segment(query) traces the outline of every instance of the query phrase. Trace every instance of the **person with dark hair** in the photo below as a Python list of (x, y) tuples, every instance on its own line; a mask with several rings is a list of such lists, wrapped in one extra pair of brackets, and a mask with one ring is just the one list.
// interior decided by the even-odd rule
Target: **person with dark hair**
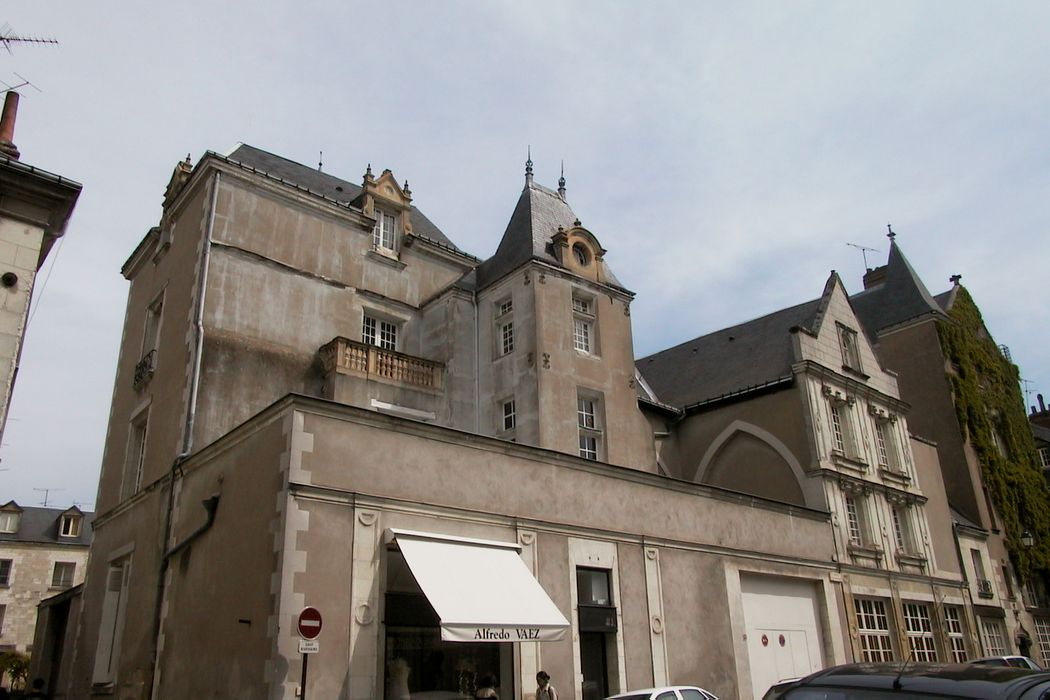
[(24, 696), (27, 698), (47, 698), (48, 696), (44, 689), (45, 683), (44, 679), (37, 677), (32, 682), (30, 691)]
[(477, 699), (485, 699), (492, 698), (498, 700), (498, 696), (495, 690), (495, 679), (492, 675), (488, 674), (483, 676), (482, 676), (474, 697)]
[(550, 684), (550, 675), (546, 672), (542, 670), (536, 674), (537, 685), (536, 700), (558, 700), (558, 696), (556, 690)]

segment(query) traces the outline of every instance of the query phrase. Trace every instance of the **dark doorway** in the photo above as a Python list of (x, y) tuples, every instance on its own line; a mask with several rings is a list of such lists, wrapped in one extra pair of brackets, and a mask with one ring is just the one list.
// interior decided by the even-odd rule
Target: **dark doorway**
[(582, 691), (583, 700), (600, 700), (608, 695), (608, 667), (606, 653), (606, 634), (597, 632), (580, 632), (580, 647), (582, 674), (583, 678)]

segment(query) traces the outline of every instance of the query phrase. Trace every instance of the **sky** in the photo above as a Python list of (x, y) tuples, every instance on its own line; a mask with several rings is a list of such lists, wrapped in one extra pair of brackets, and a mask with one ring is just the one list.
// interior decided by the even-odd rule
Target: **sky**
[(949, 275), (961, 274), (997, 343), (1007, 345), (1025, 380), (1028, 406), (1050, 389), (1045, 282), (1050, 224), (1050, 2), (946, 0), (907, 2), (520, 1), (374, 2), (303, 0), (291, 4), (258, 0), (154, 2), (7, 0), (0, 9), (9, 34), (56, 38), (59, 46), (15, 44), (0, 52), (0, 81), (23, 86), (15, 137), (23, 162), (78, 181), (84, 188), (66, 233), (40, 272), (7, 427), (0, 445), (0, 503), (94, 507), (128, 286), (118, 270), (148, 229), (159, 221), (163, 192), (177, 161), (246, 143), (359, 183), (368, 164), (410, 182), (415, 204), (462, 249), (484, 258), (494, 253), (523, 185), (525, 156), (530, 146), (537, 182), (555, 189), (563, 161), (569, 203), (607, 251), (606, 260), (622, 283), (637, 294), (631, 314), (637, 357), (820, 295), (831, 270), (837, 270), (850, 292), (861, 291), (864, 268), (882, 265), (888, 252), (887, 223), (912, 265), (934, 295), (950, 288)]

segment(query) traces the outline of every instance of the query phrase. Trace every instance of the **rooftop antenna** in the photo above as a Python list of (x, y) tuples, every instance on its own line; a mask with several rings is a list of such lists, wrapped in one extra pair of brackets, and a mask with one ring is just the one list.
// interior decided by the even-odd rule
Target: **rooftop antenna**
[[(1025, 396), (1025, 407), (1029, 406), (1029, 398), (1033, 391), (1031, 385), (1035, 383), (1031, 380), (1023, 379), (1022, 377), (1021, 381), (1023, 388)], [(1031, 407), (1034, 409), (1034, 406)]]
[(40, 88), (30, 82), (29, 80), (17, 73), (13, 73), (21, 82), (14, 85), (9, 84), (5, 81), (0, 81), (1, 84), (9, 91), (13, 91), (26, 86), (31, 87), (39, 92), (43, 92)]
[(60, 491), (66, 489), (56, 488), (34, 488), (33, 491), (39, 491), (44, 493), (43, 507), (47, 507), (49, 494), (54, 491)]
[(848, 242), (847, 241), (846, 245), (859, 249), (862, 253), (863, 258), (866, 271), (872, 269), (868, 267), (866, 255), (867, 252), (880, 252), (876, 249)]
[(19, 43), (42, 44), (57, 45), (60, 43), (54, 38), (32, 36), (17, 34), (9, 24), (5, 23), (0, 27), (0, 44), (11, 54), (11, 43)]

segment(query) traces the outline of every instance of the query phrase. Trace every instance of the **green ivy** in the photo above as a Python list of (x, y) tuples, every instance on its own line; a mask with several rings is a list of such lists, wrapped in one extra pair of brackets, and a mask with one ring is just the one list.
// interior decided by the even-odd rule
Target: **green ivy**
[[(959, 287), (950, 315), (954, 322), (937, 323), (941, 345), (955, 372), (947, 373), (953, 389), (957, 417), (980, 462), (986, 486), (1002, 523), (1007, 548), (1018, 575), (1025, 581), (1032, 574), (1046, 575), (1050, 570), (1050, 491), (1038, 465), (1035, 444), (1020, 389), (1018, 368), (1004, 357), (986, 329), (978, 308), (965, 288)], [(1035, 546), (1028, 548), (1021, 545), (1021, 534), (1027, 530), (1035, 537)], [(995, 437), (996, 432), (1001, 439), (1007, 456), (1003, 456)]]

